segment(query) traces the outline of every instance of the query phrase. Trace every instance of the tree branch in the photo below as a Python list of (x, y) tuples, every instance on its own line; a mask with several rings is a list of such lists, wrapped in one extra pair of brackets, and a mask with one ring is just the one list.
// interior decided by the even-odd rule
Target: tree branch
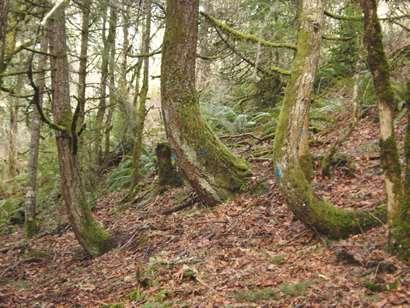
[(230, 27), (223, 21), (221, 21), (201, 11), (201, 15), (205, 17), (208, 22), (215, 28), (218, 28), (223, 31), (227, 33), (233, 37), (237, 40), (241, 40), (259, 44), (266, 47), (273, 48), (285, 48), (290, 49), (296, 51), (297, 47), (293, 44), (287, 43), (277, 43), (268, 41), (251, 34), (244, 33), (236, 30)]

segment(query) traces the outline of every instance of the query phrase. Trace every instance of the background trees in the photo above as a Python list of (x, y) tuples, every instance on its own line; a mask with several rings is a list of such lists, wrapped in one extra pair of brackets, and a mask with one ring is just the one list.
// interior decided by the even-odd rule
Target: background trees
[[(392, 249), (406, 258), (408, 232), (407, 221), (408, 153), (401, 149), (406, 101), (408, 97), (408, 4), (396, 1), (379, 3), (378, 16), (374, 1), (357, 3), (353, 1), (325, 2), (316, 0), (294, 1), (186, 1), (74, 1), (65, 7), (66, 17), (59, 15), (62, 2), (53, 11), (51, 2), (0, 1), (0, 69), (1, 165), (0, 198), (6, 206), (0, 217), (2, 222), (13, 220), (25, 221), (27, 235), (31, 236), (41, 227), (64, 222), (68, 217), (56, 214), (63, 202), (74, 232), (89, 254), (97, 255), (107, 250), (109, 235), (93, 218), (96, 201), (106, 191), (126, 190), (123, 202), (151, 198), (164, 191), (153, 187), (166, 181), (159, 179), (156, 154), (157, 145), (168, 141), (172, 149), (166, 148), (166, 163), (174, 177), (182, 173), (193, 194), (183, 197), (182, 205), (201, 199), (204, 204), (213, 205), (232, 199), (250, 187), (252, 192), (266, 189), (267, 177), (260, 179), (261, 164), (273, 161), (275, 176), (292, 212), (309, 227), (333, 237), (344, 237), (383, 223), (386, 208), (377, 207), (373, 199), (364, 210), (352, 199), (348, 210), (321, 198), (323, 181), (332, 181), (343, 163), (355, 179), (361, 176), (353, 167), (356, 155), (345, 153), (362, 122), (379, 121), (373, 114), (377, 102), (380, 112), (381, 136), (381, 159), (372, 157), (377, 166), (384, 168), (391, 244)], [(321, 138), (329, 131), (338, 131), (333, 125), (343, 126), (330, 147)], [(50, 36), (46, 37), (46, 20), (51, 20)], [(380, 195), (377, 203), (384, 203), (384, 197)], [(54, 184), (61, 180), (63, 187)]]

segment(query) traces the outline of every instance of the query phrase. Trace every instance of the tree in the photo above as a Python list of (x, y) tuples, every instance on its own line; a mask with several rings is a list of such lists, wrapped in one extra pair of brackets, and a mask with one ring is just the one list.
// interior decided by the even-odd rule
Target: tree
[(90, 0), (84, 0), (81, 4), (82, 19), (81, 24), (81, 42), (80, 53), (78, 85), (78, 100), (80, 111), (79, 109), (78, 127), (81, 128), (84, 122), (85, 113), (86, 97), (86, 85), (87, 69), (88, 47), (89, 34), (90, 20), (90, 14), (91, 4)]
[[(28, 158), (28, 167), (27, 165), (28, 174), (26, 194), (25, 205), (25, 231), (27, 236), (30, 237), (34, 235), (38, 230), (38, 224), (36, 218), (36, 214), (37, 208), (36, 204), (37, 194), (37, 179), (40, 138), (41, 122), (41, 117), (38, 109), (36, 106), (32, 106), (33, 108), (31, 117), (30, 138), (30, 142)], [(46, 73), (43, 72), (38, 75), (38, 79), (37, 83), (38, 87), (38, 103), (40, 108), (42, 107), (45, 88)], [(38, 65), (39, 69), (45, 68), (47, 61), (47, 56), (42, 53)], [(44, 36), (41, 41), (41, 52), (46, 53), (48, 41), (46, 36)]]
[(353, 233), (359, 233), (366, 229), (380, 224), (384, 217), (384, 209), (377, 209), (373, 212), (357, 211), (349, 211), (338, 208), (326, 201), (319, 199), (314, 193), (310, 182), (306, 177), (306, 172), (301, 163), (300, 148), (305, 145), (303, 138), (307, 120), (316, 70), (319, 63), (323, 16), (323, 5), (321, 0), (302, 0), (299, 21), (299, 28), (297, 42), (297, 51), (294, 61), (291, 75), (287, 85), (274, 141), (274, 172), (280, 188), (286, 199), (288, 205), (297, 218), (311, 228), (334, 238), (345, 237)]
[(216, 136), (202, 117), (200, 113), (197, 93), (195, 87), (195, 69), (198, 31), (198, 11), (199, 7), (198, 0), (189, 1), (177, 0), (168, 0), (166, 11), (166, 27), (163, 41), (161, 75), (161, 91), (162, 111), (167, 134), (171, 147), (175, 150), (178, 164), (188, 181), (201, 199), (208, 204), (216, 204), (231, 197), (235, 193), (242, 190), (250, 173), (247, 164), (241, 159), (232, 154), (222, 142)]
[(107, 251), (111, 246), (111, 241), (108, 234), (93, 217), (89, 206), (87, 202), (81, 179), (77, 154), (77, 142), (78, 136), (76, 128), (76, 121), (79, 114), (72, 114), (70, 102), (68, 61), (67, 54), (64, 3), (55, 12), (50, 18), (48, 26), (49, 51), (54, 56), (50, 57), (51, 67), (52, 93), (52, 111), (56, 130), (56, 138), (61, 181), (61, 190), (70, 223), (76, 237), (86, 252), (93, 256), (99, 255)]
[(142, 41), (142, 53), (146, 55), (143, 59), (143, 81), (141, 89), (139, 96), (138, 104), (136, 112), (136, 117), (135, 138), (133, 152), (133, 185), (136, 185), (141, 176), (140, 171), (140, 158), (142, 153), (143, 145), (143, 136), (145, 119), (147, 111), (146, 110), (146, 102), (148, 97), (149, 83), (149, 59), (148, 55), (150, 51), (151, 29), (151, 0), (145, 0), (144, 3), (145, 23), (144, 25)]
[[(364, 41), (368, 54), (368, 65), (372, 75), (377, 97), (377, 103), (379, 111), (380, 135), (381, 164), (383, 169), (385, 181), (385, 188), (387, 196), (387, 202), (389, 234), (389, 245), (392, 252), (407, 260), (410, 260), (410, 203), (408, 171), (407, 171), (407, 179), (403, 181), (401, 172), (402, 168), (400, 161), (394, 130), (393, 122), (396, 106), (394, 94), (390, 82), (390, 72), (389, 65), (384, 50), (382, 38), (382, 31), (377, 14), (377, 4), (375, 0), (359, 0), (364, 14)], [(407, 162), (409, 162), (409, 143), (410, 135), (409, 128), (407, 128), (406, 145), (405, 149)]]
[[(105, 33), (105, 14), (103, 20), (103, 34), (102, 32), (103, 42), (102, 60), (101, 69), (100, 92), (100, 97), (99, 104), (96, 117), (96, 146), (95, 144), (96, 161), (97, 165), (101, 164), (103, 157), (103, 147), (104, 125), (104, 119), (106, 112), (107, 108), (106, 101), (107, 92), (107, 88), (109, 73), (108, 66), (109, 68), (109, 63), (111, 46), (115, 43), (116, 32), (117, 18), (117, 9), (115, 5), (110, 6), (110, 13), (108, 34), (106, 38)], [(108, 12), (108, 1), (104, 1), (103, 7), (103, 11)]]
[(6, 28), (7, 24), (8, 8), (8, 0), (0, 0), (0, 73), (3, 72), (4, 68), (4, 63), (5, 47), (6, 41), (5, 43), (6, 37)]

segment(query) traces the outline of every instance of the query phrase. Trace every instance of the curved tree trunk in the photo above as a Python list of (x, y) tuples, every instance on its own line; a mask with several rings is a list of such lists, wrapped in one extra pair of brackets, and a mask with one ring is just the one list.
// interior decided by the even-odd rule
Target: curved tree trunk
[(198, 0), (187, 1), (183, 0), (167, 0), (166, 26), (162, 51), (161, 88), (162, 111), (168, 139), (177, 156), (177, 161), (186, 178), (201, 199), (208, 204), (216, 204), (229, 198), (235, 193), (241, 190), (247, 182), (247, 178), (250, 174), (247, 164), (242, 160), (231, 153), (227, 148), (215, 135), (201, 116), (197, 93), (195, 87), (195, 69), (198, 28)]
[(111, 245), (110, 239), (107, 233), (93, 217), (87, 202), (81, 180), (76, 148), (77, 136), (76, 132), (72, 130), (72, 113), (70, 104), (69, 79), (65, 26), (65, 21), (64, 4), (55, 13), (50, 19), (48, 29), (50, 53), (54, 56), (50, 58), (51, 66), (52, 94), (52, 110), (54, 121), (62, 129), (56, 132), (56, 138), (61, 181), (61, 186), (62, 194), (71, 225), (76, 237), (84, 249), (92, 256), (100, 255), (109, 249)]
[(306, 177), (300, 161), (300, 148), (303, 144), (303, 128), (306, 124), (307, 115), (309, 110), (316, 70), (319, 62), (323, 14), (323, 5), (321, 0), (302, 0), (297, 45), (298, 50), (293, 65), (292, 73), (287, 86), (275, 138), (274, 149), (274, 167), (275, 175), (289, 207), (296, 216), (309, 227), (334, 238), (345, 237), (353, 233), (359, 233), (366, 229), (379, 224), (383, 218), (384, 211), (380, 208), (373, 213), (348, 211), (338, 208), (326, 201), (319, 199), (314, 193), (310, 183)]
[(404, 190), (401, 171), (401, 166), (394, 131), (393, 121), (396, 104), (393, 91), (390, 82), (390, 70), (384, 50), (382, 39), (382, 32), (377, 13), (377, 4), (375, 0), (360, 0), (360, 4), (363, 10), (364, 16), (364, 42), (368, 52), (368, 65), (373, 77), (374, 84), (378, 100), (380, 131), (380, 140), (381, 162), (384, 173), (388, 215), (390, 249), (404, 259), (410, 259), (410, 196), (404, 193), (409, 189)]
[[(38, 162), (40, 140), (41, 118), (37, 108), (33, 107), (31, 119), (30, 135), (30, 142), (28, 162), (28, 176), (25, 206), (25, 232), (27, 237), (30, 237), (37, 233), (39, 228), (36, 217), (37, 184)], [(38, 105), (42, 107), (45, 89), (45, 81), (46, 75), (44, 71), (38, 75), (38, 82), (37, 80), (39, 95), (38, 100)], [(47, 55), (41, 55), (38, 65), (40, 69), (46, 67), (47, 61)], [(41, 41), (41, 51), (45, 54), (47, 51), (47, 46), (48, 42), (46, 36), (44, 36)]]

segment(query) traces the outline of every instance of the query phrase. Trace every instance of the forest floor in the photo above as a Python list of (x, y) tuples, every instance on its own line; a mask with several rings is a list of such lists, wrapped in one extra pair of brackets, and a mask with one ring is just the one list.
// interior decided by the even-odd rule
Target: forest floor
[[(342, 241), (331, 241), (304, 227), (289, 211), (275, 186), (269, 161), (258, 160), (253, 166), (256, 182), (263, 181), (270, 187), (261, 195), (244, 194), (229, 202), (213, 208), (205, 208), (197, 204), (187, 209), (167, 215), (161, 214), (163, 210), (178, 205), (185, 192), (183, 188), (169, 191), (144, 204), (138, 203), (124, 207), (119, 204), (124, 195), (120, 193), (109, 193), (98, 201), (94, 213), (100, 221), (121, 239), (121, 246), (96, 259), (85, 258), (70, 228), (62, 228), (57, 232), (44, 234), (26, 243), (21, 230), (0, 237), (0, 307), (33, 306), (39, 307), (64, 306), (100, 306), (118, 304), (110, 307), (166, 307), (170, 306), (191, 307), (254, 307), (312, 306), (373, 306), (377, 307), (410, 306), (410, 267), (386, 253), (386, 227), (380, 227)], [(370, 113), (360, 121), (353, 134), (340, 149), (352, 160), (347, 164), (338, 165), (329, 179), (316, 172), (315, 189), (318, 194), (345, 208), (372, 208), (384, 200), (383, 183), (378, 154), (378, 124), (374, 121), (375, 115)], [(322, 153), (337, 137), (347, 120), (342, 118), (328, 133), (315, 134), (313, 153)], [(402, 135), (401, 129), (405, 125), (398, 125), (398, 134)], [(270, 144), (260, 145), (268, 149)]]

